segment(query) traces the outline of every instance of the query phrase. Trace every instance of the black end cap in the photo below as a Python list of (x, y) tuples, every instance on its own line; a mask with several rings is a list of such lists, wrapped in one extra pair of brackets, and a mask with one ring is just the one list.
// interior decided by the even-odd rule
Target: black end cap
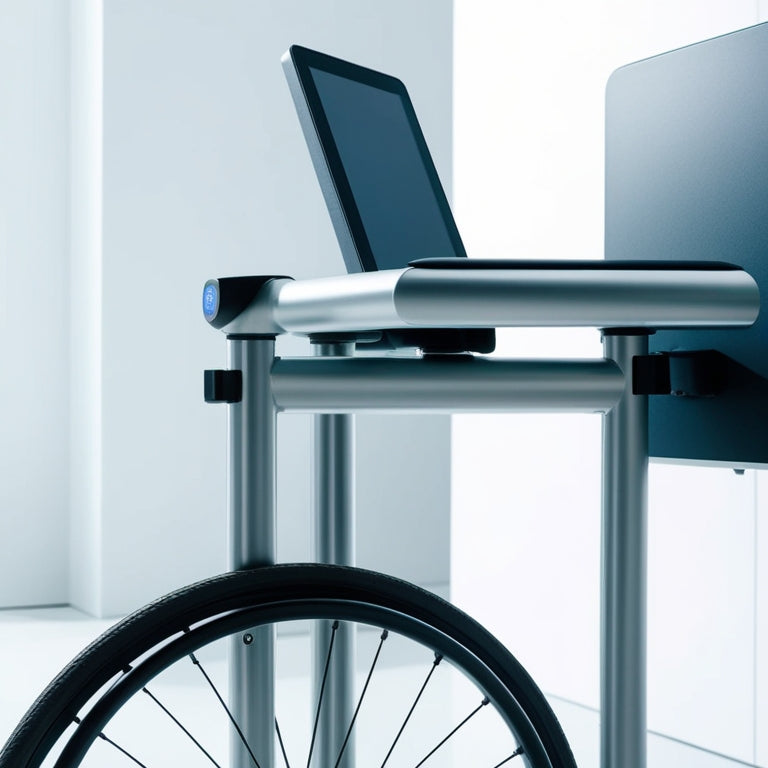
[(242, 401), (242, 370), (222, 370), (204, 370), (204, 398), (206, 403), (233, 403)]
[(228, 277), (208, 280), (204, 285), (202, 302), (204, 318), (215, 328), (220, 329), (226, 326), (240, 314), (250, 303), (264, 285), (274, 279), (293, 279), (282, 275), (263, 275), (256, 276)]

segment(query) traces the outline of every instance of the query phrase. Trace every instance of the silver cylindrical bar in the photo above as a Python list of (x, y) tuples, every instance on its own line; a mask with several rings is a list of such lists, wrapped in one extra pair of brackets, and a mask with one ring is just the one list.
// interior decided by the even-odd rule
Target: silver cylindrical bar
[[(354, 466), (355, 462), (354, 419), (353, 415), (321, 414), (313, 418), (313, 478), (312, 545), (316, 562), (354, 566), (355, 555)], [(335, 765), (354, 712), (355, 645), (354, 626), (342, 621), (334, 631), (331, 621), (317, 621), (312, 628), (313, 659), (312, 676), (315, 704), (319, 701), (324, 677), (325, 681), (312, 764), (317, 768)], [(355, 344), (314, 344), (314, 352), (319, 357), (352, 356)], [(340, 768), (354, 768), (354, 732), (350, 737), (339, 764)], [(328, 672), (324, 674), (332, 637), (333, 653)]]
[[(326, 330), (362, 330), (398, 327), (399, 323), (394, 305), (394, 295), (397, 283), (404, 270), (387, 270), (288, 282), (278, 287), (277, 295), (269, 297), (273, 316), (277, 324), (285, 330), (300, 333), (322, 332)], [(398, 323), (394, 326), (387, 322), (381, 323), (384, 319)]]
[(287, 332), (303, 333), (417, 327), (502, 327), (506, 326), (674, 328), (751, 326), (759, 312), (759, 291), (755, 280), (743, 270), (596, 269), (425, 269), (421, 268), (368, 273), (283, 283), (270, 297), (272, 322)]
[(605, 415), (603, 429), (603, 482), (601, 598), (601, 768), (646, 768), (646, 655), (648, 396), (632, 394), (632, 357), (648, 352), (648, 338), (644, 335), (605, 335), (604, 343), (606, 357), (616, 362), (626, 375), (626, 390), (618, 404)]
[[(753, 324), (759, 310), (759, 291), (753, 278), (742, 270), (517, 270), (504, 272), (501, 280), (497, 270), (462, 270), (458, 275), (445, 270), (412, 269), (402, 276), (395, 293), (395, 303), (400, 317), (411, 325), (431, 325), (439, 318), (451, 317), (451, 326), (569, 326), (643, 328), (740, 326)], [(425, 275), (432, 270), (436, 276)]]
[[(229, 405), (229, 566), (234, 570), (275, 563), (275, 500), (276, 460), (275, 433), (276, 411), (272, 397), (270, 373), (274, 359), (274, 340), (229, 340), (229, 368), (242, 371), (243, 383), (242, 401)], [(230, 650), (230, 705), (233, 716), (242, 732), (248, 749), (234, 727), (230, 738), (232, 768), (253, 768), (249, 747), (261, 766), (274, 766), (274, 637), (272, 628), (260, 627), (232, 638)]]
[(418, 359), (390, 358), (324, 359), (278, 359), (273, 367), (272, 385), (275, 402), (280, 410), (328, 413), (377, 412), (427, 412), (438, 413), (535, 411), (540, 412), (599, 412), (609, 410), (618, 400), (624, 388), (624, 375), (613, 362), (602, 360), (511, 360), (476, 358), (469, 356), (438, 356)]

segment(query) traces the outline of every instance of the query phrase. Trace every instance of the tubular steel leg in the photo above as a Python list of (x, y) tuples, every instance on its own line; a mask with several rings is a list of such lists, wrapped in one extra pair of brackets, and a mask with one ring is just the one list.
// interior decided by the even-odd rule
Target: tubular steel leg
[(625, 392), (618, 404), (604, 416), (603, 439), (603, 490), (601, 604), (601, 768), (646, 768), (646, 614), (647, 548), (648, 396), (632, 395), (632, 356), (647, 354), (648, 342), (646, 335), (610, 335), (606, 332), (604, 336), (605, 357), (615, 361), (624, 372), (627, 383)]
[[(271, 394), (270, 373), (274, 358), (274, 341), (261, 339), (229, 340), (230, 368), (243, 371), (243, 401), (229, 406), (229, 502), (230, 568), (236, 570), (275, 563), (275, 433), (276, 411)], [(261, 627), (233, 638), (230, 648), (230, 708), (248, 746), (262, 768), (272, 768), (274, 764), (274, 629)], [(254, 762), (240, 735), (231, 728), (231, 768), (253, 768)]]
[[(313, 547), (315, 559), (319, 562), (342, 565), (354, 565), (354, 417), (350, 415), (318, 415), (313, 418)], [(334, 768), (354, 711), (355, 640), (353, 627), (342, 622), (335, 633), (332, 659), (325, 682), (313, 758), (314, 768)], [(312, 676), (315, 707), (319, 699), (332, 630), (330, 622), (316, 622), (312, 632), (313, 657)], [(317, 356), (351, 356), (355, 345), (346, 343), (315, 344), (314, 351)], [(339, 768), (354, 768), (354, 733), (347, 744)]]

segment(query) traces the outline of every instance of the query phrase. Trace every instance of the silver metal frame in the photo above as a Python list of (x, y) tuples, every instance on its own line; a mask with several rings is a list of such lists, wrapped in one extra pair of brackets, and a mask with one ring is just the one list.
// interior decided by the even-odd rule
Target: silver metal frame
[(648, 335), (607, 335), (603, 336), (605, 356), (619, 365), (624, 374), (627, 386), (619, 402), (604, 415), (603, 423), (602, 531), (601, 562), (601, 766), (608, 768), (643, 768), (646, 764), (646, 639), (648, 420), (648, 395), (632, 395), (632, 358), (648, 353)]
[[(648, 352), (646, 329), (657, 327), (744, 327), (755, 321), (759, 308), (758, 288), (750, 276), (740, 271), (416, 270), (408, 269), (299, 282), (278, 279), (267, 284), (224, 333), (252, 333), (254, 337), (230, 341), (230, 367), (243, 371), (243, 400), (230, 406), (230, 545), (232, 569), (274, 562), (275, 498), (275, 415), (282, 410), (314, 412), (314, 552), (320, 562), (354, 563), (354, 444), (352, 414), (358, 412), (603, 412), (603, 459), (601, 630), (601, 768), (646, 768), (646, 588), (648, 431), (647, 396), (632, 394), (632, 358)], [(404, 327), (506, 326), (592, 326), (605, 329), (603, 360), (505, 360), (458, 356), (443, 359), (353, 358), (353, 345), (346, 342), (318, 344), (314, 358), (282, 359), (274, 357), (274, 342), (256, 334), (306, 333)], [(260, 745), (259, 765), (273, 766), (273, 636), (260, 630), (249, 645), (235, 640), (231, 660), (232, 708), (250, 743)], [(353, 641), (347, 636), (348, 656), (332, 683), (330, 718), (324, 721), (317, 766), (334, 763), (333, 734), (343, 729), (352, 705)], [(234, 768), (250, 766), (249, 757), (234, 740)], [(327, 647), (327, 635), (316, 639), (314, 655), (320, 664)]]
[(262, 289), (244, 312), (222, 329), (225, 333), (308, 334), (421, 327), (466, 328), (530, 327), (665, 328), (743, 327), (755, 321), (759, 307), (759, 290), (752, 276), (740, 270), (735, 270), (495, 269), (440, 269), (408, 268), (299, 281), (273, 280)]
[[(312, 477), (313, 481), (312, 536), (312, 550), (316, 562), (350, 566), (355, 565), (355, 443), (353, 414), (326, 413), (314, 416), (313, 430)], [(335, 663), (328, 670), (313, 756), (313, 765), (317, 768), (336, 766), (339, 748), (344, 740), (348, 724), (352, 721), (354, 705), (355, 659), (355, 635), (353, 625), (340, 621), (334, 640)], [(311, 629), (313, 650), (312, 681), (313, 701), (319, 700), (324, 668), (332, 629), (330, 621), (315, 621)], [(322, 358), (341, 358), (354, 355), (354, 343), (330, 343), (313, 345), (315, 354)], [(354, 768), (354, 736), (353, 732), (338, 768)]]
[[(271, 368), (274, 361), (274, 340), (233, 340), (228, 342), (230, 369), (243, 371), (243, 396), (241, 402), (231, 404), (229, 410), (229, 563), (232, 570), (275, 563), (276, 410), (271, 391)], [(260, 766), (274, 766), (274, 628), (261, 626), (231, 640), (230, 655), (230, 704), (247, 742), (255, 751)], [(254, 763), (234, 729), (230, 735), (231, 765), (235, 768), (251, 768)], [(253, 691), (264, 691), (263, 695), (253, 695)]]

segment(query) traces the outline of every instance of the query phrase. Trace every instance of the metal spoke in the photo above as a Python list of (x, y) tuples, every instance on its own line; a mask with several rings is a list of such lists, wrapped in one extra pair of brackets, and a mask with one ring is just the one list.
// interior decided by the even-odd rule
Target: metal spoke
[(418, 768), (424, 763), (457, 732), (461, 728), (485, 706), (489, 704), (489, 700), (485, 697), (480, 705), (474, 710), (463, 720), (441, 741), (414, 767)]
[(331, 635), (319, 694), (309, 753), (307, 761), (307, 768), (310, 768), (311, 759), (316, 738), (321, 708), (332, 654), (336, 635), (339, 625), (339, 621), (334, 621), (331, 628)]
[(508, 757), (496, 764), (493, 768), (498, 768), (508, 762), (515, 757), (524, 754), (524, 751), (522, 747), (519, 747)]
[(381, 768), (384, 768), (390, 757), (416, 707), (430, 680), (436, 668), (440, 663), (443, 657), (441, 654), (435, 653), (435, 658), (427, 676), (419, 691), (394, 740), (384, 760), (381, 765)]
[(134, 762), (134, 763), (142, 768), (147, 768), (147, 766), (136, 758), (115, 742), (108, 738), (104, 733), (100, 733), (98, 738), (100, 738), (108, 743), (127, 757)]
[(338, 768), (347, 745), (364, 698), (370, 681), (384, 643), (388, 636), (388, 631), (384, 630), (381, 635), (379, 644), (370, 668), (356, 708), (335, 764), (333, 768)]
[(189, 657), (193, 664), (197, 666), (227, 714), (239, 737), (249, 754), (256, 768), (261, 768), (243, 733), (217, 689), (197, 658), (194, 653), (190, 653)]
[[(118, 744), (109, 738), (101, 731), (98, 735), (100, 739), (101, 739), (112, 746), (136, 764), (142, 768), (147, 768), (147, 766)], [(81, 721), (79, 717), (72, 718), (76, 724), (80, 725)]]
[(279, 743), (283, 756), (285, 762), (286, 768), (290, 768), (284, 744), (277, 719), (275, 717), (275, 726), (278, 738)]
[(179, 720), (158, 700), (156, 696), (149, 691), (146, 687), (141, 690), (152, 699), (162, 711), (166, 713), (171, 719), (205, 755), (216, 768), (221, 768), (221, 767), (210, 754), (195, 738)]

